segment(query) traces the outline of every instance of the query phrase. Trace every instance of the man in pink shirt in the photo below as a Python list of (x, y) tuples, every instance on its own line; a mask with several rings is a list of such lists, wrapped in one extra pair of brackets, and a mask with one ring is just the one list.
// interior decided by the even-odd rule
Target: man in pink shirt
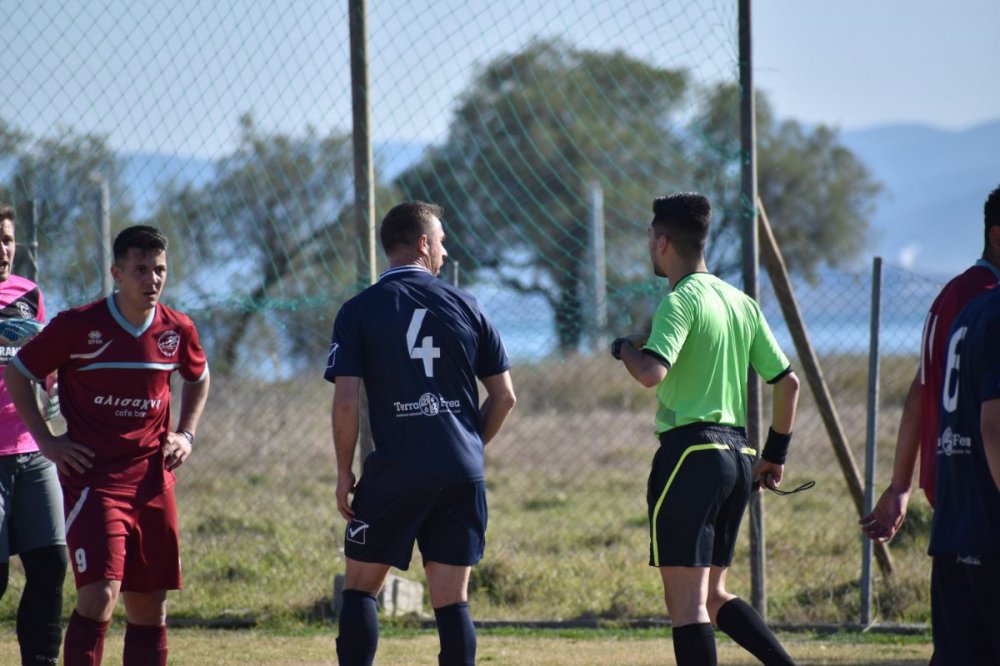
[[(41, 454), (36, 443), (17, 414), (4, 381), (0, 377), (0, 598), (7, 589), (10, 555), (19, 554), (25, 573), (25, 584), (18, 607), (16, 630), (20, 647), (22, 664), (35, 666), (58, 663), (61, 640), (62, 589), (67, 566), (67, 556), (61, 492), (55, 465)], [(10, 205), (0, 204), (0, 329), (4, 334), (0, 343), (0, 366), (6, 366), (21, 345), (38, 330), (45, 317), (42, 293), (33, 281), (11, 274), (15, 253), (15, 211)]]

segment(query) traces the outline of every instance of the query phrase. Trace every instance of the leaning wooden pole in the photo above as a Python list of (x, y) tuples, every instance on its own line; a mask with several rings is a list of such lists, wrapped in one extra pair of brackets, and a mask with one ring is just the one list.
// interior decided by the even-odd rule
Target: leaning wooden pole
[[(864, 491), (860, 473), (838, 415), (828, 386), (825, 380), (794, 295), (785, 264), (762, 203), (758, 200), (758, 228), (762, 261), (766, 268), (795, 346), (799, 360), (815, 399), (859, 516), (863, 515)], [(893, 575), (893, 566), (891, 556), (886, 543), (876, 543), (875, 556), (884, 575)]]

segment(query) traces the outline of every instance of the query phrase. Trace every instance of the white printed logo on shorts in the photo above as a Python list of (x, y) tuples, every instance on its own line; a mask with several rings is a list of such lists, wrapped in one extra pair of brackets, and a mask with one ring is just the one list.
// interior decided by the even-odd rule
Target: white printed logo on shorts
[(347, 540), (364, 546), (366, 542), (366, 532), (369, 527), (369, 525), (360, 520), (354, 519), (347, 525), (346, 538)]

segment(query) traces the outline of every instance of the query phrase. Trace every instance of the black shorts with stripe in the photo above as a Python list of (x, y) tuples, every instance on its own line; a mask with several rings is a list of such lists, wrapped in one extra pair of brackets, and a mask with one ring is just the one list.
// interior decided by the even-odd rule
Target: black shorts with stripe
[(650, 566), (728, 567), (732, 562), (739, 528), (752, 491), (751, 469), (757, 452), (749, 445), (744, 428), (696, 422), (660, 434), (660, 446), (654, 457), (647, 488), (648, 514), (651, 534), (650, 547)]

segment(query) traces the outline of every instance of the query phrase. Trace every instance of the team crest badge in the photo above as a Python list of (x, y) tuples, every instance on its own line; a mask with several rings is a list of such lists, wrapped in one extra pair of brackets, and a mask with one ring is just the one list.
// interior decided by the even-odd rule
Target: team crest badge
[(176, 331), (170, 330), (161, 334), (157, 341), (158, 349), (166, 356), (173, 356), (177, 351), (180, 341), (180, 336)]
[(16, 301), (16, 307), (21, 317), (27, 319), (33, 318), (33, 314), (30, 306), (26, 302), (22, 301)]

